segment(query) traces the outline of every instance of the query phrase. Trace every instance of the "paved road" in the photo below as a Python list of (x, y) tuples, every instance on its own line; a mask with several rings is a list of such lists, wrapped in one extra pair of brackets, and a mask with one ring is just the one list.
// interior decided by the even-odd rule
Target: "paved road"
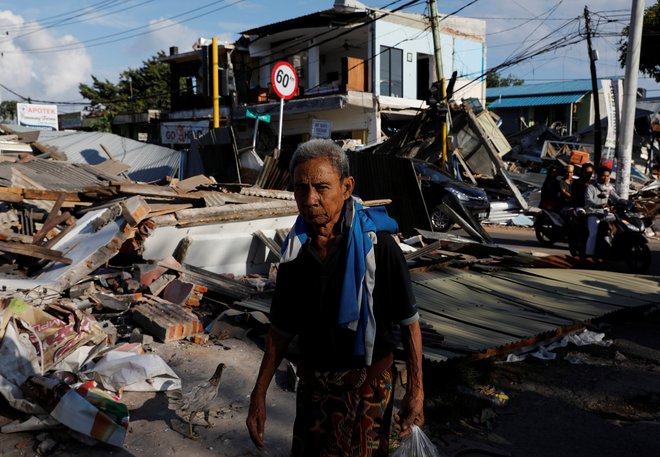
[[(492, 236), (495, 243), (504, 247), (523, 253), (543, 253), (553, 255), (568, 255), (568, 248), (566, 243), (558, 243), (554, 246), (549, 248), (541, 246), (536, 239), (533, 228), (492, 225), (485, 225), (486, 230)], [(651, 267), (647, 274), (660, 276), (660, 230), (657, 230), (658, 235), (654, 238), (648, 238), (652, 254), (652, 262)], [(660, 222), (656, 221), (656, 230)]]

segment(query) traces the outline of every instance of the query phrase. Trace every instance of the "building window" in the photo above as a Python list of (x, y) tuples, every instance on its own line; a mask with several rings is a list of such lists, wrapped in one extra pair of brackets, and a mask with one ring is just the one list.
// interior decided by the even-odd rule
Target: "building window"
[(403, 50), (384, 46), (380, 46), (380, 95), (399, 97), (403, 97)]

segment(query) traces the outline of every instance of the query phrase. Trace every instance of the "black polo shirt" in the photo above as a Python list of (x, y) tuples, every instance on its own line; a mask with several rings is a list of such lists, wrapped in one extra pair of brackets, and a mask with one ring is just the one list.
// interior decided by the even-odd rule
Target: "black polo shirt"
[[(300, 365), (310, 370), (327, 371), (340, 371), (364, 366), (364, 356), (354, 356), (354, 342), (355, 332), (338, 326), (339, 302), (345, 267), (346, 239), (340, 239), (323, 262), (315, 253), (309, 241), (301, 250), (297, 258), (279, 266), (276, 287), (270, 311), (271, 322), (275, 329), (288, 335), (297, 335), (300, 352)], [(392, 325), (401, 323), (408, 324), (417, 320), (417, 310), (411, 286), (409, 271), (402, 252), (388, 232), (377, 232), (377, 242), (374, 246), (376, 269), (373, 297), (376, 334), (372, 362), (376, 362), (390, 353), (394, 348)]]

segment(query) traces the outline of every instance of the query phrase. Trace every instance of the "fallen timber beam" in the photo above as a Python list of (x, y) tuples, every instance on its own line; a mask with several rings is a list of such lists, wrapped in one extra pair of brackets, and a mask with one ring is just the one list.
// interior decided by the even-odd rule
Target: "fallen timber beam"
[(62, 256), (61, 252), (44, 247), (31, 244), (14, 243), (10, 242), (0, 241), (0, 251), (20, 255), (41, 259), (49, 260), (62, 263), (69, 265), (72, 263), (72, 259)]
[(181, 273), (192, 281), (198, 284), (206, 287), (210, 290), (233, 298), (244, 299), (249, 297), (257, 292), (254, 288), (245, 285), (235, 280), (230, 279), (218, 274), (190, 265), (186, 265), (180, 268), (164, 262), (157, 262), (159, 266)]
[(275, 256), (279, 257), (281, 253), (281, 247), (275, 241), (264, 234), (262, 230), (257, 230), (252, 234), (261, 240), (265, 245)]
[(190, 195), (180, 193), (173, 189), (168, 187), (120, 181), (112, 181), (111, 186), (116, 187), (119, 193), (131, 195), (139, 195), (143, 197), (163, 197), (177, 199), (197, 200), (203, 197), (199, 195)]

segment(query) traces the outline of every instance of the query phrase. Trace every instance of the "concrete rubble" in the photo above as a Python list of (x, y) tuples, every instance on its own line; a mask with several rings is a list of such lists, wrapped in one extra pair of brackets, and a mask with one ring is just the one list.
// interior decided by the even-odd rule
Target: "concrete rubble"
[[(131, 180), (131, 167), (90, 166), (40, 157), (21, 149), (0, 164), (0, 393), (11, 407), (48, 425), (55, 420), (84, 435), (120, 447), (127, 431), (128, 413), (115, 394), (133, 384), (158, 391), (181, 387), (177, 376), (158, 357), (145, 354), (153, 338), (163, 343), (185, 340), (201, 345), (231, 337), (246, 337), (245, 326), (267, 324), (270, 299), (274, 287), (280, 245), (298, 212), (291, 191), (239, 184), (221, 184), (203, 174), (180, 180), (168, 177), (151, 184)], [(547, 258), (526, 256), (491, 245), (485, 229), (460, 207), (445, 208), (471, 239), (430, 231), (407, 213), (398, 214), (394, 201), (391, 211), (403, 228), (399, 241), (412, 270), (431, 272), (438, 269), (483, 271), (513, 267), (573, 268), (580, 265), (571, 256)], [(533, 206), (528, 198), (535, 186), (521, 169), (502, 159), (512, 150), (486, 110), (455, 106), (457, 144), (451, 149), (458, 173), (489, 189), (490, 195), (501, 197), (491, 205), (491, 219), (520, 221), (528, 226), (530, 219), (521, 214)], [(419, 121), (370, 152), (401, 157), (432, 158), (437, 129), (428, 127), (439, 114), (430, 108)], [(423, 204), (414, 173), (396, 190), (405, 194), (405, 205)], [(272, 182), (268, 173), (283, 174), (275, 158), (269, 157), (256, 183)], [(108, 426), (101, 434), (87, 420), (73, 421), (67, 419), (81, 411)], [(657, 186), (639, 189), (641, 197), (647, 192), (657, 214)], [(2, 428), (4, 432), (41, 428), (14, 422)], [(430, 330), (427, 340), (441, 348), (444, 337)], [(378, 195), (382, 200), (366, 200), (365, 205), (389, 203), (393, 195)], [(358, 180), (376, 180), (365, 167)]]

